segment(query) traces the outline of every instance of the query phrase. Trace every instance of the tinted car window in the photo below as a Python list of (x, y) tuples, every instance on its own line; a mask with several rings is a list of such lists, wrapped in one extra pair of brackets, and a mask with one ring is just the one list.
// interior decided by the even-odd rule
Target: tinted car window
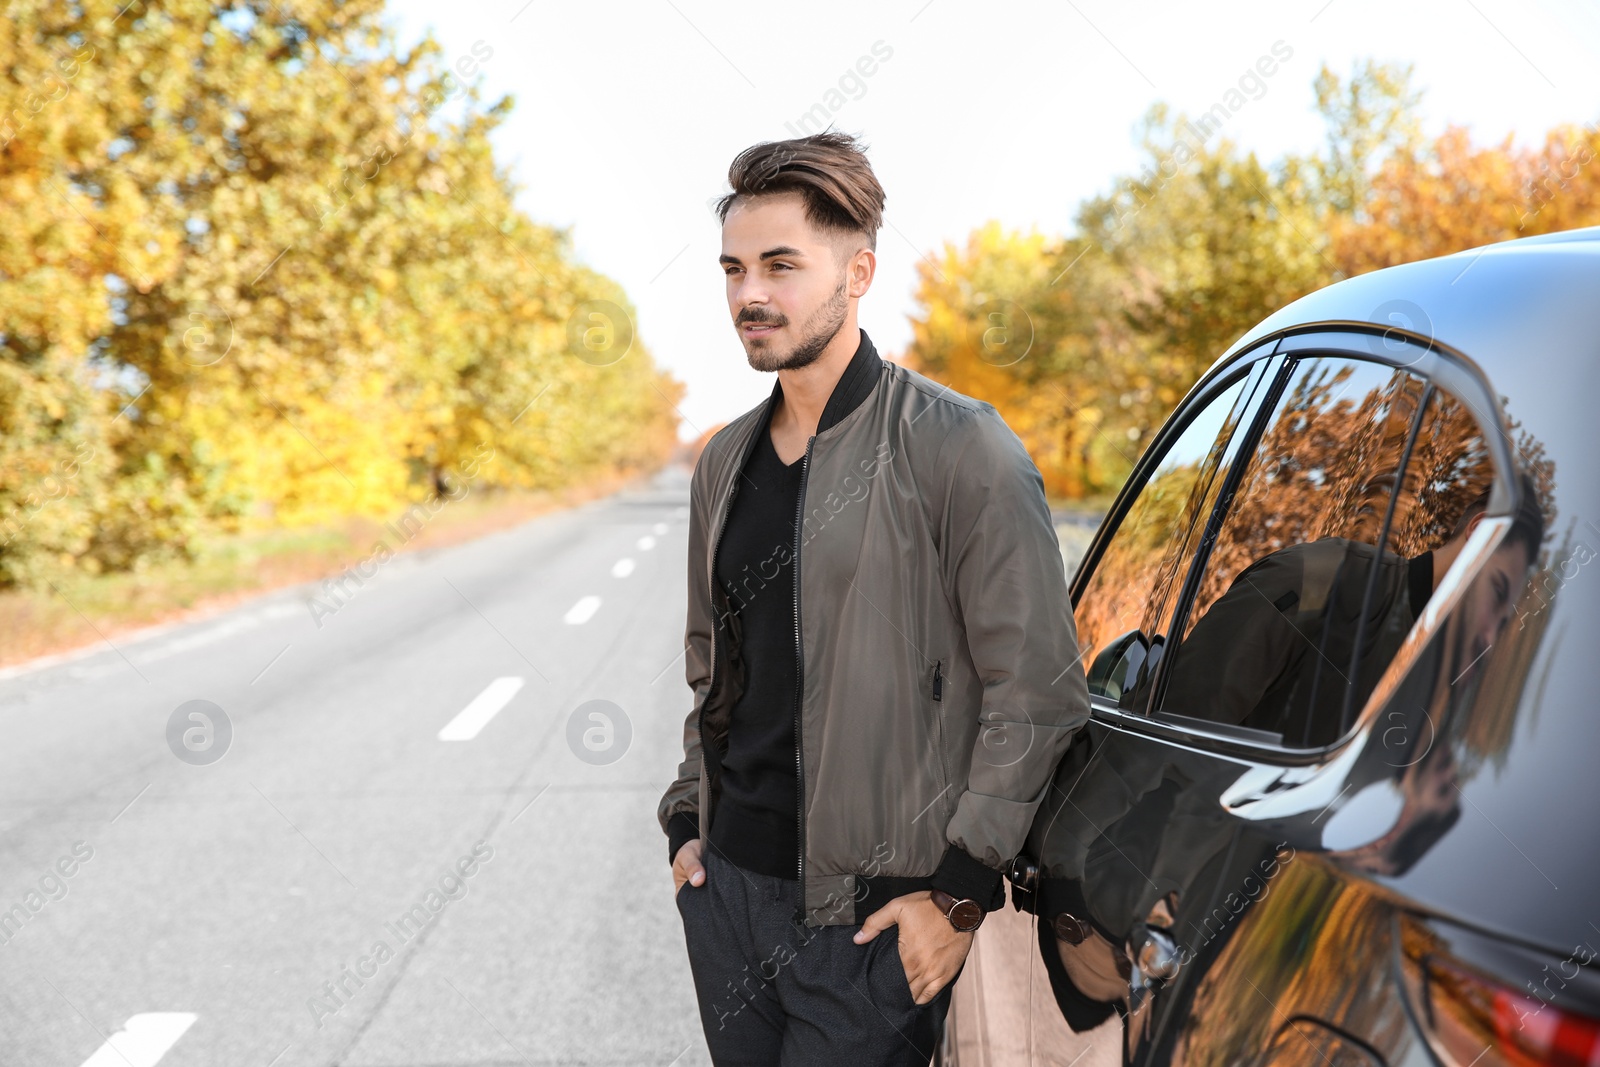
[(1469, 409), (1449, 393), (1436, 388), (1430, 395), (1396, 509), (1388, 542), (1393, 550), (1409, 558), (1438, 548), (1449, 541), (1464, 510), (1491, 487), (1494, 471), (1488, 445)]
[(1130, 505), (1074, 608), (1079, 642), (1088, 663), (1090, 693), (1129, 705), (1133, 684), (1152, 642), (1159, 646), (1177, 582), (1192, 551), (1195, 532), (1213, 508), (1227, 466), (1231, 463), (1243, 422), (1282, 361), (1261, 359), (1198, 410)]
[(1161, 712), (1262, 731), (1259, 739), (1292, 748), (1319, 747), (1339, 739), (1403, 643), (1434, 587), (1432, 551), (1448, 541), (1460, 512), (1489, 482), (1488, 452), (1462, 407), (1409, 372), (1355, 360), (1325, 356), (1297, 362), (1240, 482), (1211, 551), (1192, 580), (1195, 591), (1167, 677)]

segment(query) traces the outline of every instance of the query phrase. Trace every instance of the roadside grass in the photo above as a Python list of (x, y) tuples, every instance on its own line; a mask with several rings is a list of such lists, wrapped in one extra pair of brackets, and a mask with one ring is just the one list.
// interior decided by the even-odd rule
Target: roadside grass
[[(36, 658), (109, 642), (144, 627), (212, 616), (269, 591), (335, 575), (369, 555), (380, 540), (394, 548), (396, 538), (386, 530), (387, 519), (353, 518), (315, 527), (276, 529), (216, 537), (204, 544), (197, 560), (157, 563), (133, 572), (94, 574), (76, 571), (51, 579), (55, 589), (0, 591), (0, 667), (14, 666)], [(613, 493), (649, 476), (636, 471), (616, 471), (559, 491), (482, 489), (444, 504), (399, 551), (407, 552), (462, 543), (523, 523), (545, 513), (571, 507)]]
[[(157, 563), (137, 571), (101, 574), (74, 572), (53, 579), (56, 589), (0, 591), (0, 668), (108, 642), (148, 626), (192, 620), (212, 616), (269, 591), (333, 576), (370, 554), (375, 541), (394, 544), (384, 525), (391, 519), (352, 518), (328, 525), (295, 529), (272, 529), (215, 538), (205, 544), (199, 560)], [(620, 470), (561, 491), (479, 490), (443, 506), (402, 549), (406, 552), (462, 543), (520, 524), (538, 516), (608, 495), (646, 476)], [(1110, 503), (1110, 498), (1090, 501), (1050, 501), (1069, 579)]]

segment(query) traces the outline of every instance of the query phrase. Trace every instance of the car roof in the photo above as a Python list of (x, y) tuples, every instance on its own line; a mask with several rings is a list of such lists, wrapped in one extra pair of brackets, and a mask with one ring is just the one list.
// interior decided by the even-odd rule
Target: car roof
[(1566, 346), (1581, 336), (1600, 337), (1600, 225), (1500, 242), (1448, 255), (1381, 269), (1330, 284), (1273, 312), (1233, 344), (1218, 362), (1278, 331), (1320, 323), (1368, 323), (1411, 333), (1423, 340), (1435, 340), (1467, 355), (1493, 379), (1526, 361), (1530, 347), (1549, 352), (1570, 352), (1571, 359), (1592, 362), (1592, 345), (1573, 350)]

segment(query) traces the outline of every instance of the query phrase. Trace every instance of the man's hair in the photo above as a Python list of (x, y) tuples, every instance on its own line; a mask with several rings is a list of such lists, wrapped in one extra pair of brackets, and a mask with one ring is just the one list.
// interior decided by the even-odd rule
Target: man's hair
[[(1528, 473), (1518, 471), (1517, 476), (1519, 500), (1512, 516), (1512, 525), (1506, 537), (1507, 543), (1521, 543), (1526, 550), (1531, 563), (1537, 562), (1545, 534), (1546, 523), (1536, 485)], [(1469, 503), (1457, 521), (1451, 538), (1462, 536), (1473, 518), (1486, 511), (1492, 491), (1487, 488)]]
[(831, 130), (799, 138), (759, 143), (740, 152), (729, 168), (729, 184), (733, 189), (716, 203), (718, 218), (725, 223), (728, 211), (739, 198), (789, 192), (800, 192), (804, 199), (806, 219), (814, 226), (832, 235), (861, 234), (868, 249), (875, 251), (877, 231), (881, 228), (885, 194), (864, 153), (865, 145), (846, 133)]

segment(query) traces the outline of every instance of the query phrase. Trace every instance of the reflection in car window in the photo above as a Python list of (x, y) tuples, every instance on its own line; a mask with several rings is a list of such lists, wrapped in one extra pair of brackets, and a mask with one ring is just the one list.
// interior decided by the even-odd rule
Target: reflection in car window
[(1436, 390), (1430, 397), (1396, 509), (1388, 546), (1408, 559), (1437, 548), (1449, 540), (1464, 514), (1490, 488), (1494, 475), (1488, 446), (1466, 406), (1447, 394)]
[[(1456, 551), (1465, 538), (1463, 514), (1490, 482), (1487, 448), (1461, 406), (1406, 372), (1351, 360), (1320, 358), (1298, 363), (1244, 476), (1203, 573), (1167, 683), (1163, 712), (1266, 731), (1289, 748), (1315, 747), (1336, 741), (1400, 647), (1436, 583), (1434, 549)], [(1403, 466), (1406, 474), (1399, 497), (1392, 498)]]
[[(1100, 559), (1075, 611), (1079, 644), (1086, 660), (1098, 668), (1089, 672), (1090, 693), (1115, 699), (1126, 696), (1123, 685), (1134, 680), (1115, 668), (1132, 633), (1141, 649), (1147, 649), (1165, 615), (1173, 584), (1189, 554), (1194, 530), (1211, 510), (1226, 467), (1232, 461), (1235, 432), (1265, 381), (1269, 381), (1282, 361), (1261, 359), (1238, 381), (1213, 398), (1190, 422), (1130, 507)], [(1143, 652), (1133, 658), (1135, 668)]]

